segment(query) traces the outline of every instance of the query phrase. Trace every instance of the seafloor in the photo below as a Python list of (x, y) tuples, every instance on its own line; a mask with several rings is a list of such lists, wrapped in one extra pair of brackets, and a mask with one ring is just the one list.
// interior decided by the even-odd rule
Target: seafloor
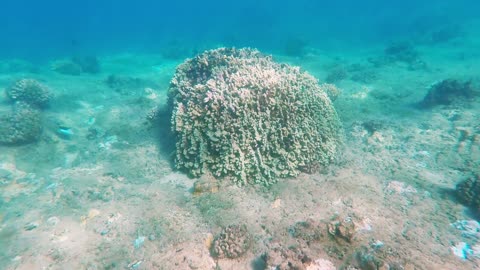
[[(334, 104), (343, 122), (345, 131), (345, 148), (339, 161), (320, 173), (283, 180), (269, 188), (239, 187), (222, 181), (218, 190), (214, 188), (198, 193), (192, 192), (195, 180), (173, 170), (171, 162), (172, 142), (165, 139), (168, 122), (156, 127), (146, 119), (152, 108), (165, 105), (169, 81), (182, 59), (170, 60), (160, 55), (122, 54), (100, 57), (101, 72), (97, 74), (66, 75), (53, 71), (50, 65), (36, 66), (20, 60), (7, 60), (0, 63), (0, 87), (2, 91), (18, 78), (35, 78), (51, 88), (56, 97), (44, 113), (45, 129), (37, 142), (18, 146), (0, 146), (0, 269), (263, 269), (266, 253), (271, 258), (288, 249), (294, 250), (291, 260), (300, 260), (298, 256), (313, 260), (308, 269), (339, 269), (349, 264), (361, 269), (421, 269), (480, 269), (480, 235), (478, 231), (465, 232), (451, 224), (460, 221), (474, 220), (476, 215), (456, 201), (452, 193), (457, 183), (474, 173), (480, 173), (480, 98), (422, 109), (417, 106), (433, 83), (449, 78), (478, 80), (480, 65), (480, 40), (465, 35), (444, 43), (415, 45), (418, 56), (413, 63), (400, 59), (383, 62), (385, 44), (363, 50), (320, 51), (310, 48), (301, 56), (274, 55), (275, 60), (301, 66), (322, 81), (327, 78), (343, 90)], [(250, 248), (240, 258), (213, 258), (208, 250), (212, 240), (226, 225), (243, 223), (252, 237)], [(463, 257), (453, 252), (463, 242), (471, 247)], [(69, 128), (73, 134), (66, 136), (57, 133), (60, 126)], [(3, 110), (10, 106), (2, 93), (0, 105)], [(119, 84), (106, 83), (109, 75), (115, 75)], [(329, 236), (331, 226), (340, 226), (340, 232)]]

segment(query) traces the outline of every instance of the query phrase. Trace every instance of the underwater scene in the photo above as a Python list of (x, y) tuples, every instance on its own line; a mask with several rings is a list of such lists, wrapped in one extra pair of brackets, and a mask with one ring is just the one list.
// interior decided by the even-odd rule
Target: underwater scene
[(101, 0), (67, 1), (2, 0), (0, 12), (0, 269), (16, 270), (49, 269), (285, 270), (377, 270), (480, 269), (480, 2), (471, 0), (363, 1), (282, 0), (206, 1)]

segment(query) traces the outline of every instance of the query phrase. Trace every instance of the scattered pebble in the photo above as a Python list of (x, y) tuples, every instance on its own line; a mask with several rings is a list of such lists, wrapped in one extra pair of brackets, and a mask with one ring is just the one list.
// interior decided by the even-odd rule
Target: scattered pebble
[(207, 193), (215, 193), (219, 191), (219, 181), (212, 177), (206, 176), (205, 177), (201, 177), (194, 183), (193, 190), (193, 194), (195, 195), (199, 195)]
[(54, 216), (49, 218), (48, 218), (46, 223), (47, 223), (48, 226), (52, 226), (52, 227), (57, 225), (60, 221), (58, 217)]
[(397, 181), (392, 181), (387, 185), (386, 189), (387, 193), (391, 194), (395, 193), (400, 194), (408, 194), (417, 193), (417, 190), (413, 187), (410, 185), (408, 185), (405, 183)]
[(470, 246), (470, 245), (464, 242), (460, 242), (453, 246), (452, 245), (451, 249), (454, 255), (464, 260), (465, 260), (472, 255), (473, 255), (473, 251)]
[(114, 136), (108, 136), (105, 140), (105, 142), (102, 142), (98, 144), (98, 147), (101, 149), (110, 150), (112, 145), (113, 144), (118, 142), (117, 136), (113, 135)]
[(336, 270), (336, 268), (333, 263), (325, 259), (318, 259), (314, 261), (310, 264), (310, 265), (306, 267), (306, 270)]
[(371, 222), (372, 221), (368, 218), (366, 218), (355, 224), (355, 230), (358, 232), (369, 232), (373, 230), (370, 224)]
[(372, 243), (371, 241), (370, 246), (374, 249), (379, 249), (383, 247), (384, 245), (384, 243), (382, 241), (378, 240), (372, 240)]
[(459, 220), (451, 224), (452, 226), (461, 231), (462, 231), (462, 236), (469, 238), (480, 238), (480, 223), (474, 220)]
[(143, 262), (139, 260), (139, 261), (134, 262), (128, 265), (128, 268), (131, 269), (138, 269), (138, 268), (142, 263)]
[(147, 98), (153, 100), (157, 99), (158, 95), (156, 94), (154, 89), (150, 88), (149, 89), (148, 87), (144, 89)]
[(275, 200), (271, 205), (272, 210), (273, 209), (278, 208), (281, 206), (281, 199), (278, 198), (276, 199)]
[(82, 226), (85, 226), (89, 220), (93, 219), (94, 218), (99, 215), (100, 215), (100, 211), (96, 209), (90, 209), (87, 216), (81, 216), (81, 222)]
[(134, 245), (135, 249), (138, 249), (142, 247), (146, 238), (147, 237), (141, 236), (139, 236), (136, 240), (135, 238)]
[(64, 126), (60, 126), (57, 130), (57, 135), (61, 138), (63, 139), (70, 140), (74, 134), (73, 130), (70, 128)]
[(30, 231), (37, 228), (39, 225), (39, 224), (35, 222), (31, 222), (31, 223), (26, 224), (24, 227), (25, 230)]
[(48, 185), (47, 185), (45, 189), (48, 190), (54, 190), (58, 187), (58, 183), (54, 182), (52, 183)]

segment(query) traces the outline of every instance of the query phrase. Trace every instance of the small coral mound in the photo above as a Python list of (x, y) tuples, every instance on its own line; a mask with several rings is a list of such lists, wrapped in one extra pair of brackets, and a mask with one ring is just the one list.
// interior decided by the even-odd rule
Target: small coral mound
[(215, 237), (214, 241), (211, 247), (211, 253), (213, 257), (220, 258), (236, 258), (240, 257), (250, 248), (251, 242), (251, 237), (247, 230), (246, 225), (232, 225), (225, 227), (217, 237)]
[(36, 109), (24, 102), (18, 101), (12, 107), (12, 111), (1, 115), (0, 118), (0, 144), (12, 145), (19, 144), (28, 143), (36, 140), (41, 133), (42, 127), (40, 111)]
[(468, 178), (457, 184), (455, 192), (457, 197), (458, 201), (466, 206), (471, 207), (474, 211), (480, 212), (480, 176), (476, 175)]
[(21, 79), (16, 81), (13, 85), (6, 89), (6, 93), (9, 98), (14, 101), (22, 101), (34, 106), (43, 107), (47, 106), (52, 97), (51, 91), (47, 87), (36, 80), (32, 79)]
[(341, 141), (341, 124), (328, 94), (336, 95), (332, 85), (319, 85), (314, 77), (296, 67), (274, 62), (270, 56), (266, 56), (253, 49), (236, 49), (223, 48), (205, 52), (185, 62), (178, 67), (171, 83), (169, 95), (169, 105), (172, 112), (172, 127), (176, 137), (176, 151), (175, 162), (178, 169), (185, 170), (196, 178), (209, 170), (215, 177), (230, 176), (238, 185), (255, 184), (271, 185), (281, 177), (297, 176), (301, 171), (325, 165), (334, 160)]
[(446, 79), (431, 86), (427, 94), (424, 98), (420, 103), (420, 106), (425, 108), (432, 107), (438, 105), (449, 105), (459, 101), (471, 99), (478, 95), (473, 86), (471, 81), (461, 81), (454, 79)]

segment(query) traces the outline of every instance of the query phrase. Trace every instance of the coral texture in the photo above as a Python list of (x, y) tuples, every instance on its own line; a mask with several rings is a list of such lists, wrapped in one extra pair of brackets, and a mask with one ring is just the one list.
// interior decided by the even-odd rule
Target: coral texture
[(211, 253), (213, 257), (220, 258), (237, 258), (242, 256), (249, 248), (251, 244), (251, 238), (249, 234), (245, 225), (231, 225), (224, 228), (220, 234), (216, 237), (212, 245), (211, 249)]
[(6, 93), (9, 98), (14, 101), (22, 101), (34, 106), (43, 107), (47, 106), (52, 97), (52, 95), (48, 87), (33, 79), (21, 79), (16, 81), (13, 85), (6, 89)]
[(473, 176), (466, 179), (457, 184), (456, 189), (456, 195), (458, 200), (463, 204), (470, 207), (475, 211), (480, 213), (480, 176), (476, 175), (478, 176)]
[(41, 133), (42, 128), (40, 111), (32, 107), (27, 103), (18, 101), (12, 107), (12, 111), (1, 116), (0, 117), (0, 144), (4, 144), (11, 145), (31, 142), (37, 139)]
[(185, 62), (178, 67), (170, 86), (169, 103), (172, 114), (171, 120), (176, 139), (176, 154), (175, 159), (177, 168), (188, 171), (192, 176), (198, 177), (208, 170), (216, 177), (229, 176), (239, 185), (258, 183), (268, 186), (282, 177), (296, 176), (301, 171), (329, 163), (334, 159), (341, 141), (341, 123), (327, 93), (335, 93), (332, 85), (319, 85), (314, 77), (296, 67), (274, 62), (270, 56), (266, 56), (253, 49), (237, 49), (221, 48), (215, 50), (207, 51)]

